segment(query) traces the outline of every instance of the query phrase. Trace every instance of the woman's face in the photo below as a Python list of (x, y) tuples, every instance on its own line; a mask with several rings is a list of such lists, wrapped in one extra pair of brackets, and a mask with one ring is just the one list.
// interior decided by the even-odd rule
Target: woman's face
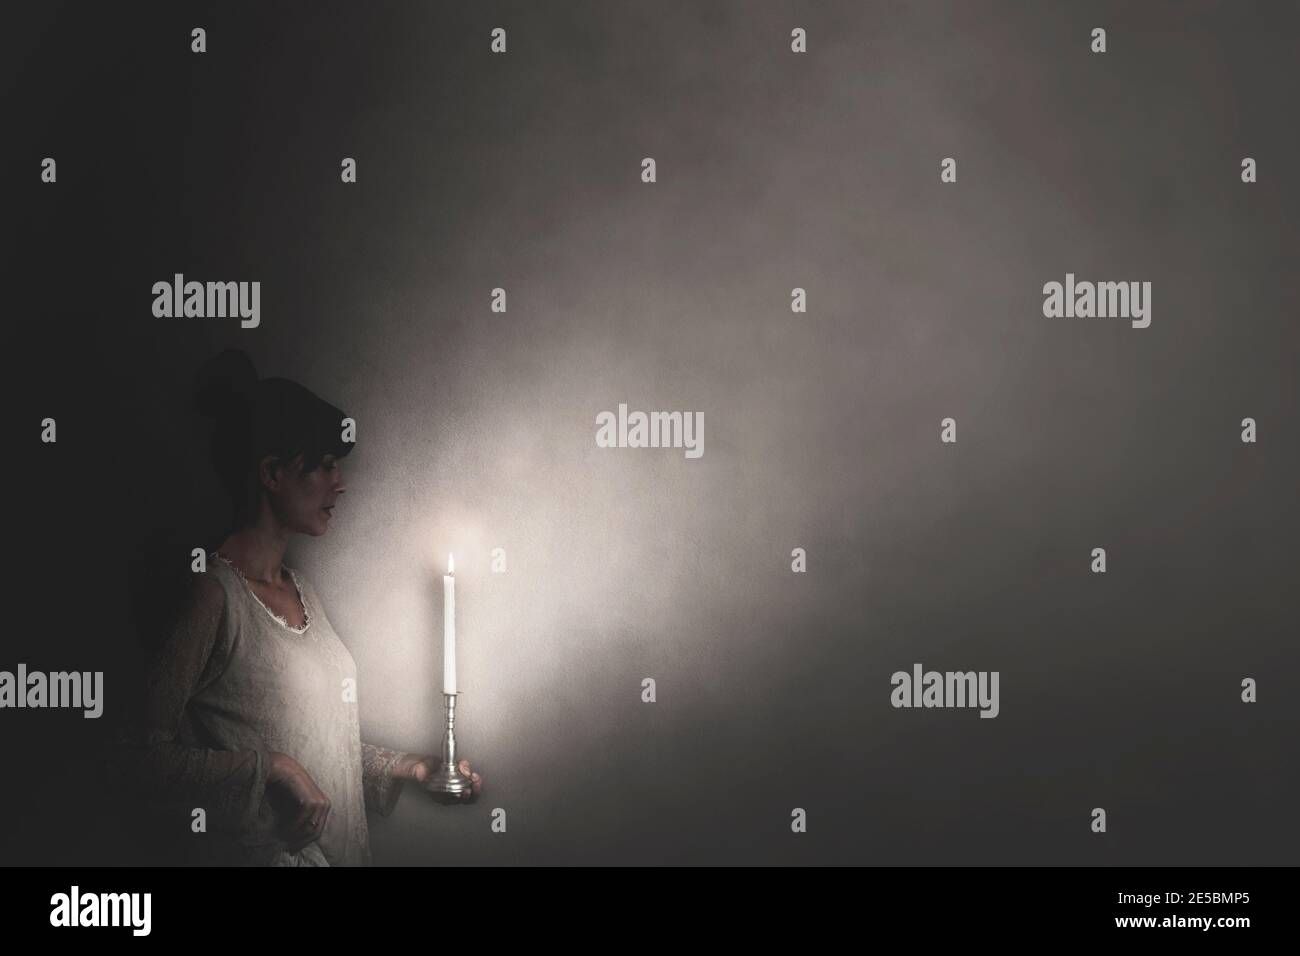
[(273, 471), (277, 478), (273, 483), (266, 483), (271, 506), (278, 520), (291, 531), (316, 536), (325, 534), (335, 501), (346, 489), (342, 479), (340, 464), (334, 455), (326, 455), (318, 467), (309, 472), (304, 472), (302, 454)]

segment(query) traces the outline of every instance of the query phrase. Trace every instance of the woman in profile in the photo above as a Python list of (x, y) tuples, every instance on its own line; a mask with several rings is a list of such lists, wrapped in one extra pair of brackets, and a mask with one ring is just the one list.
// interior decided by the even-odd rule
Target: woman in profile
[[(440, 759), (388, 749), (360, 740), (355, 661), (332, 627), (315, 590), (300, 572), (282, 563), (293, 534), (323, 535), (345, 489), (339, 462), (353, 447), (342, 439), (344, 413), (296, 383), (282, 378), (259, 379), (246, 352), (229, 350), (208, 361), (198, 375), (194, 398), (196, 410), (213, 420), (212, 463), (233, 504), (233, 520), (221, 543), (206, 555), (206, 571), (193, 574), (182, 607), (160, 637), (150, 662), (142, 725), (131, 738), (132, 766), (152, 805), (184, 833), (202, 863), (295, 866), (368, 865), (370, 861), (366, 809), (389, 816), (406, 780), (423, 781), (440, 766)], [(191, 833), (195, 808), (203, 808), (207, 832)], [(482, 780), (461, 761), (477, 795)]]

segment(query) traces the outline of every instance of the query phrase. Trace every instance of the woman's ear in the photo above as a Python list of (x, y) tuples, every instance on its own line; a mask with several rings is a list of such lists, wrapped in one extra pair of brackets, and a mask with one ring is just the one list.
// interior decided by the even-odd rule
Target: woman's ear
[(277, 490), (280, 481), (282, 464), (278, 457), (271, 455), (267, 455), (260, 460), (258, 468), (258, 476), (261, 484), (271, 490)]

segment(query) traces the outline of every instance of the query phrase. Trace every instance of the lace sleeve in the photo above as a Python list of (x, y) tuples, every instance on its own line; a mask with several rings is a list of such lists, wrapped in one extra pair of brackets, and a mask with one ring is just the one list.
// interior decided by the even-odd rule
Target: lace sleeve
[(393, 774), (398, 763), (406, 754), (402, 751), (394, 750), (370, 743), (362, 742), (363, 793), (366, 806), (385, 818), (391, 814), (400, 795), (404, 781)]
[(128, 729), (116, 737), (124, 788), (146, 808), (158, 811), (204, 809), (210, 827), (239, 831), (253, 826), (264, 798), (270, 760), (267, 750), (228, 751), (189, 746), (178, 739), (190, 697), (220, 674), (225, 662), (219, 636), (226, 596), (221, 584), (206, 575), (196, 575), (182, 610), (171, 623), (150, 659), (142, 708)]

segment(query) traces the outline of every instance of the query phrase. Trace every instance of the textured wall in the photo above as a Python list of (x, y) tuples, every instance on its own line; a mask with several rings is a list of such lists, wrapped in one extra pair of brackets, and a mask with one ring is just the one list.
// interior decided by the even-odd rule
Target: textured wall
[[(133, 24), (111, 9), (48, 8), (32, 18), (10, 85), (18, 115), (4, 149), (22, 200), (19, 345), (23, 368), (15, 509), (26, 610), (47, 613), (8, 634), (3, 665), (104, 670), (109, 717), (138, 668), (122, 558), (157, 536), (188, 540), (222, 516), (184, 390), (202, 358), (228, 345), (249, 349), (263, 374), (293, 377), (357, 418), (359, 445), (343, 466), (350, 485), (328, 534), (292, 547), (359, 665), (363, 735), (392, 747), (437, 748), (442, 564), (457, 555), (461, 747), (486, 782), (478, 805), (445, 809), (407, 793), (391, 819), (371, 822), (375, 862), (1294, 863), (1296, 774), (1297, 223), (1294, 5), (1186, 4), (559, 3), (159, 8)], [(106, 731), (74, 714), (0, 713), (8, 751), (39, 783), (5, 783), (13, 858), (132, 858), (109, 828), (63, 829), (84, 785), (66, 762)], [(928, 668), (1001, 672), (1001, 714), (891, 708), (890, 675), (920, 661)], [(178, 271), (193, 279), (261, 281), (261, 322), (152, 316), (150, 286)], [(595, 415), (618, 405), (704, 413), (704, 451), (596, 448)], [(1152, 323), (1043, 317), (1043, 283), (1081, 278), (1152, 282)], [(31, 446), (32, 423), (50, 413), (60, 422), (57, 446)], [(59, 185), (43, 189), (34, 171), (41, 156), (59, 157)], [(492, 27), (508, 28), (508, 55), (488, 52)], [(191, 26), (207, 27), (209, 52), (189, 53)], [(341, 157), (358, 159), (359, 183), (339, 183)], [(790, 834), (790, 808), (808, 809), (808, 833)], [(1240, 182), (1241, 157), (1259, 160), (1259, 183)], [(1238, 700), (1245, 676), (1260, 681), (1258, 705)], [(808, 30), (809, 54), (790, 53), (792, 27)], [(508, 834), (488, 832), (492, 807), (508, 811)], [(508, 573), (489, 574), (489, 551), (506, 548)], [(1108, 28), (1108, 53), (1089, 52), (1088, 33)], [(1111, 815), (1104, 838), (1087, 826), (1096, 806)], [(1107, 548), (1107, 574), (1088, 572), (1092, 548)], [(1242, 417), (1259, 421), (1259, 443), (1240, 442)], [(958, 160), (958, 183), (940, 183), (940, 159)], [(791, 574), (791, 548), (807, 548), (808, 573)], [(790, 312), (793, 287), (808, 289), (808, 313)], [(508, 313), (488, 310), (495, 286), (508, 290)], [(644, 156), (656, 157), (658, 183), (639, 181)], [(657, 679), (658, 702), (640, 702), (642, 678)], [(941, 443), (939, 421), (951, 415), (959, 441)]]

